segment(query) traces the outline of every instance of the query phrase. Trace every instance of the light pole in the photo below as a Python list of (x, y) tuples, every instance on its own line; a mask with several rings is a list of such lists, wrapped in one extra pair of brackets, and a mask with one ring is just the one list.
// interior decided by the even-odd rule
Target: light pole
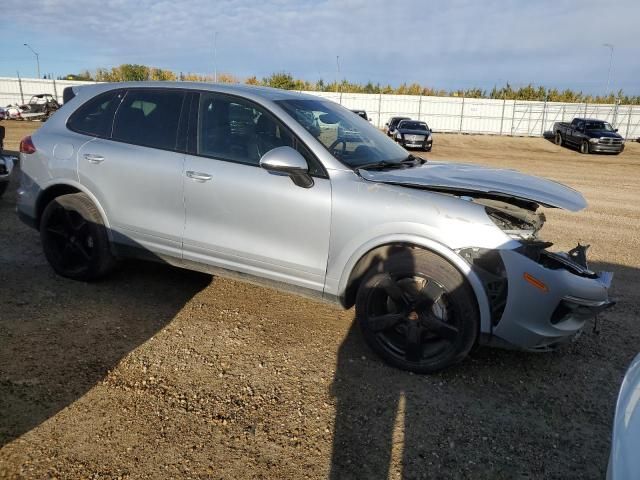
[(40, 77), (40, 70), (39, 59), (39, 55), (29, 44), (25, 43), (23, 45), (30, 49), (35, 56), (36, 56), (37, 68), (37, 73), (39, 79)]
[(340, 69), (339, 56), (336, 56), (337, 69), (336, 86), (336, 92), (337, 92), (339, 87), (338, 84), (340, 73)]
[(217, 83), (217, 40), (218, 34), (217, 30), (214, 34), (214, 82)]
[(614, 45), (608, 43), (604, 43), (603, 46), (609, 48), (610, 50), (610, 58), (608, 70), (607, 80), (606, 95), (608, 96), (610, 92), (609, 93), (611, 74), (612, 64), (614, 48)]

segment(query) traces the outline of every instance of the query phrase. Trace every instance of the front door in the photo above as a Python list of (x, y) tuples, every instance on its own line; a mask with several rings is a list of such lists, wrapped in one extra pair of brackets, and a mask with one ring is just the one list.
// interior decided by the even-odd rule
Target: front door
[[(208, 264), (320, 291), (323, 287), (328, 255), (331, 205), (331, 186), (329, 180), (308, 152), (287, 129), (263, 108), (243, 99), (212, 93), (202, 93), (199, 104), (197, 154), (186, 156), (184, 172), (184, 188), (186, 215), (184, 235), (184, 259)], [(270, 173), (259, 166), (260, 157), (273, 148), (286, 145), (299, 149), (310, 162), (310, 171), (314, 176), (314, 185), (309, 188), (297, 187), (288, 176)]]

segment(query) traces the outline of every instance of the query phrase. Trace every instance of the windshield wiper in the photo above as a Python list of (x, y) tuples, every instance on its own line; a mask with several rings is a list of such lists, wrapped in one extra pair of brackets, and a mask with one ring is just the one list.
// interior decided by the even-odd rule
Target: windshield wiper
[(365, 164), (354, 167), (355, 171), (370, 169), (397, 168), (400, 168), (408, 166), (422, 165), (422, 164), (426, 163), (426, 160), (409, 154), (405, 159), (399, 162), (392, 162), (384, 160)]

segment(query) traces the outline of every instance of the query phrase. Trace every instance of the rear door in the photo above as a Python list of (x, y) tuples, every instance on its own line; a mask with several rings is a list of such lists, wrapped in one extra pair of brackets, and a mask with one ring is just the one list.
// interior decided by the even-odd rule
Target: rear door
[[(241, 98), (206, 92), (202, 93), (197, 109), (199, 114), (197, 147), (192, 155), (186, 156), (184, 188), (186, 215), (184, 238), (184, 260), (208, 264), (321, 291), (323, 287), (327, 261), (330, 229), (331, 191), (330, 181), (319, 163), (285, 126), (262, 107)], [(298, 149), (307, 159), (315, 184), (310, 188), (297, 187), (288, 176), (269, 172), (259, 166), (260, 157), (273, 148), (286, 145)]]
[(148, 252), (159, 253), (177, 257), (181, 257), (181, 236), (185, 217), (182, 190), (182, 173), (184, 161), (184, 149), (178, 137), (178, 130), (185, 94), (185, 90), (135, 88), (127, 90), (120, 98), (112, 128), (106, 138), (96, 138), (83, 146), (78, 153), (78, 165), (79, 179), (95, 196), (104, 209), (111, 226), (113, 239), (119, 244)]

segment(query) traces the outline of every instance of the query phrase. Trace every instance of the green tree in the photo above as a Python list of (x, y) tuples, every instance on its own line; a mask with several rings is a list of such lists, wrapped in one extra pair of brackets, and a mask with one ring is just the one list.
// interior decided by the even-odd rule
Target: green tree
[(263, 84), (270, 87), (283, 89), (287, 90), (291, 90), (295, 89), (295, 84), (293, 76), (291, 74), (283, 72), (278, 73), (274, 73), (267, 77), (263, 79)]

